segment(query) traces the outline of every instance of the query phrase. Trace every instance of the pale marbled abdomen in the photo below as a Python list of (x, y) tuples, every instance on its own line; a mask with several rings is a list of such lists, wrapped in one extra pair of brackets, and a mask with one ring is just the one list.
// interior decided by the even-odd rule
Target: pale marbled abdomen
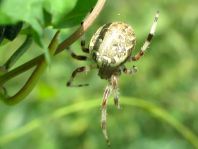
[(131, 54), (131, 52), (134, 47), (136, 42), (136, 38), (133, 30), (132, 27), (124, 23), (120, 22), (114, 22), (112, 23), (106, 24), (99, 28), (93, 36), (92, 36), (89, 47), (92, 57), (95, 60), (99, 67), (105, 66), (115, 67), (120, 65), (126, 61), (127, 59)]

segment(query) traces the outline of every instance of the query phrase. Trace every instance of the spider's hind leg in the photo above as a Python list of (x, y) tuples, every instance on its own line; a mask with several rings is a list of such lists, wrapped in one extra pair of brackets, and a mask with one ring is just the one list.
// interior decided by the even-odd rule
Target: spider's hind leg
[(114, 104), (118, 107), (116, 108), (120, 109), (119, 98), (119, 89), (117, 88), (115, 89), (114, 90)]
[(109, 83), (105, 89), (103, 96), (102, 105), (101, 121), (101, 123), (102, 131), (108, 145), (110, 145), (110, 143), (107, 131), (107, 105), (108, 99), (112, 91), (113, 91), (114, 95), (114, 102), (117, 107), (120, 108), (119, 102), (118, 98), (119, 100), (118, 93), (118, 76), (112, 75), (109, 81)]
[(113, 91), (114, 99), (114, 104), (118, 107), (116, 108), (120, 109), (119, 98), (119, 94), (118, 81), (118, 76), (114, 76), (114, 74), (111, 78), (111, 83)]
[(107, 106), (108, 98), (110, 95), (112, 90), (112, 86), (111, 85), (107, 85), (107, 87), (106, 87), (103, 95), (102, 106), (101, 119), (101, 123), (102, 131), (108, 145), (110, 145), (109, 136), (108, 138), (107, 129)]

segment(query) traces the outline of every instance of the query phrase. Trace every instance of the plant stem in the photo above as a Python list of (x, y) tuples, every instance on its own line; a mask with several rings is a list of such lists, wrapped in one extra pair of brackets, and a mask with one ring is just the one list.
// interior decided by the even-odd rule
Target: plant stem
[(44, 58), (44, 55), (43, 54), (23, 64), (12, 70), (8, 72), (7, 72), (1, 76), (0, 77), (0, 85), (2, 85), (7, 81), (20, 74), (34, 67), (40, 63)]
[(24, 42), (14, 53), (8, 60), (4, 65), (5, 69), (8, 70), (13, 66), (16, 62), (27, 50), (30, 46), (32, 42), (32, 38), (29, 36), (27, 36), (25, 41)]
[[(1, 97), (5, 103), (9, 105), (13, 105), (19, 102), (25, 98), (32, 90), (35, 86), (38, 81), (45, 70), (47, 66), (47, 64), (46, 59), (41, 59), (43, 60), (39, 62), (37, 66), (33, 73), (31, 75), (28, 80), (22, 88), (13, 96), (9, 97), (5, 96), (6, 97)], [(50, 55), (53, 56), (56, 49), (58, 45), (58, 41), (57, 39), (59, 32), (58, 30), (51, 42), (48, 48), (49, 50)]]

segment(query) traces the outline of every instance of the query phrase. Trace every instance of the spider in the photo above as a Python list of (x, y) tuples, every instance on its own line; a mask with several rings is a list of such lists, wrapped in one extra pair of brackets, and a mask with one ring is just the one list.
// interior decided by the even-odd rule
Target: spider
[(149, 33), (141, 49), (135, 56), (131, 56), (131, 53), (135, 46), (136, 42), (136, 37), (133, 28), (127, 24), (120, 22), (114, 22), (106, 24), (100, 27), (95, 33), (92, 37), (90, 41), (89, 48), (86, 48), (85, 44), (85, 40), (81, 40), (81, 48), (83, 52), (84, 52), (90, 55), (88, 56), (77, 55), (68, 48), (67, 50), (69, 51), (72, 57), (78, 60), (92, 60), (93, 65), (86, 66), (80, 67), (74, 70), (69, 80), (66, 85), (69, 87), (77, 87), (88, 86), (88, 84), (80, 84), (76, 85), (72, 83), (77, 74), (84, 72), (87, 72), (93, 69), (98, 69), (98, 74), (101, 79), (107, 79), (108, 83), (103, 94), (101, 114), (101, 125), (103, 134), (108, 144), (110, 144), (106, 126), (107, 116), (106, 112), (107, 110), (107, 106), (108, 98), (113, 91), (114, 98), (114, 102), (118, 109), (120, 108), (119, 100), (118, 83), (118, 79), (122, 72), (131, 75), (137, 72), (137, 69), (134, 65), (131, 69), (126, 68), (124, 64), (127, 62), (136, 61), (140, 59), (144, 54), (146, 50), (149, 46), (155, 32), (159, 15), (159, 11), (157, 11), (152, 25)]

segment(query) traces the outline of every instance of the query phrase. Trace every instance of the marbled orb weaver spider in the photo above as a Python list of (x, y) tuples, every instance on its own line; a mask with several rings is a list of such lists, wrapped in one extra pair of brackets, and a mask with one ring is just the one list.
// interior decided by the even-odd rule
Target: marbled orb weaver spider
[(120, 22), (115, 22), (106, 24), (100, 27), (92, 37), (88, 48), (85, 47), (85, 41), (82, 39), (81, 44), (82, 51), (89, 54), (89, 57), (80, 55), (77, 55), (69, 49), (68, 50), (73, 58), (80, 60), (88, 60), (88, 58), (94, 61), (94, 65), (80, 67), (74, 70), (69, 81), (67, 82), (67, 86), (72, 87), (77, 87), (88, 86), (88, 84), (83, 84), (75, 85), (72, 83), (74, 79), (78, 73), (87, 72), (95, 68), (99, 70), (98, 73), (101, 79), (105, 79), (108, 80), (108, 84), (105, 89), (103, 96), (102, 104), (101, 121), (101, 125), (104, 136), (108, 144), (110, 143), (108, 138), (106, 126), (107, 116), (106, 114), (108, 98), (113, 91), (114, 96), (114, 102), (118, 109), (120, 107), (119, 103), (118, 82), (118, 78), (121, 74), (121, 72), (128, 74), (134, 74), (138, 69), (134, 66), (128, 70), (124, 65), (127, 61), (136, 61), (140, 59), (144, 54), (150, 43), (154, 35), (156, 28), (159, 15), (159, 11), (157, 11), (152, 25), (149, 33), (141, 49), (135, 56), (131, 56), (131, 53), (135, 46), (136, 40), (135, 34), (133, 28), (127, 24)]

